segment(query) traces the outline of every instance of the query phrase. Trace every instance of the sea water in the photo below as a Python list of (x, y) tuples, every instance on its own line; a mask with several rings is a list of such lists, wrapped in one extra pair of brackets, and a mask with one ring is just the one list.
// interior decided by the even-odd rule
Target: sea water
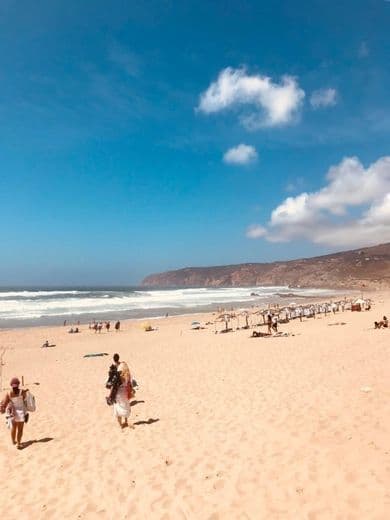
[(181, 314), (235, 307), (247, 307), (303, 297), (326, 297), (336, 294), (335, 290), (291, 288), (283, 286), (266, 287), (202, 288), (164, 289), (150, 289), (130, 287), (17, 288), (0, 288), (0, 328), (9, 327), (60, 324), (66, 319), (68, 323), (85, 322), (92, 320), (107, 320), (137, 318), (148, 318), (176, 314)]

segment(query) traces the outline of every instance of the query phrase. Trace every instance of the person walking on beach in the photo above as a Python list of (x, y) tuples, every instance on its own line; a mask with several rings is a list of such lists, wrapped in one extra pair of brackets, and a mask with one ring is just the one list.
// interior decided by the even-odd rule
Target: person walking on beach
[(115, 324), (115, 329), (117, 333), (120, 329), (120, 321), (118, 320)]
[(120, 356), (116, 353), (113, 357), (114, 365), (115, 363), (121, 379), (121, 383), (116, 394), (114, 406), (114, 414), (118, 421), (119, 426), (123, 428), (127, 427), (134, 428), (132, 424), (129, 425), (128, 421), (131, 411), (130, 400), (133, 395), (133, 390), (131, 381), (131, 376), (129, 368), (125, 361), (120, 361)]
[(271, 334), (272, 330), (272, 315), (269, 311), (267, 314), (267, 322), (268, 330), (268, 334)]
[(275, 316), (273, 316), (272, 319), (272, 329), (274, 332), (278, 332), (277, 328), (278, 326), (278, 318)]
[(20, 388), (20, 382), (17, 377), (13, 377), (10, 382), (11, 390), (6, 395), (0, 406), (1, 413), (7, 413), (7, 420), (10, 422), (11, 436), (12, 443), (19, 449), (23, 448), (21, 444), (25, 422), (28, 420), (28, 415), (25, 400), (28, 389), (22, 390)]

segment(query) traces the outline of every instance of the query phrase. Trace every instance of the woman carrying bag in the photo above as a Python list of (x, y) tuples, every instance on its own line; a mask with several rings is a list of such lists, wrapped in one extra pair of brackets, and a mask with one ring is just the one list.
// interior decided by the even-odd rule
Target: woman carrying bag
[(11, 390), (6, 395), (0, 406), (1, 413), (7, 413), (7, 423), (11, 430), (11, 438), (12, 442), (18, 449), (22, 448), (21, 442), (23, 434), (24, 425), (28, 420), (29, 416), (28, 411), (35, 411), (35, 402), (34, 397), (30, 394), (28, 389), (22, 390), (20, 388), (20, 383), (19, 378), (15, 377), (11, 379), (10, 384)]

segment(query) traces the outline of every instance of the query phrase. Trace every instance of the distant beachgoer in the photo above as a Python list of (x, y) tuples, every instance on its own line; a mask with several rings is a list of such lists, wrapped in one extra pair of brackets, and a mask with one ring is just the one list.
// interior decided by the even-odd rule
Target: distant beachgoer
[(108, 321), (105, 323), (106, 331), (109, 332), (110, 328), (110, 321)]
[[(131, 381), (131, 376), (129, 368), (126, 362), (120, 360), (120, 356), (116, 353), (113, 357), (114, 364), (115, 364), (120, 375), (121, 380), (121, 384), (118, 389), (115, 397), (114, 410), (114, 414), (117, 419), (121, 428), (129, 427), (128, 419), (131, 413), (130, 400), (133, 395), (133, 391)], [(133, 428), (135, 426), (129, 425)]]
[(253, 331), (252, 333), (252, 337), (268, 337), (272, 334), (266, 333), (265, 333), (258, 331)]
[(277, 332), (278, 322), (278, 320), (276, 316), (273, 316), (272, 321), (272, 328), (274, 332)]
[(27, 389), (23, 390), (20, 389), (20, 382), (17, 377), (13, 377), (10, 382), (11, 391), (7, 393), (0, 406), (0, 411), (7, 414), (7, 421), (9, 422), (11, 431), (11, 438), (12, 442), (18, 449), (22, 449), (21, 442), (23, 434), (24, 424), (28, 419), (29, 414), (28, 414), (25, 402), (25, 398), (28, 391)]
[(272, 314), (270, 313), (267, 314), (267, 319), (268, 333), (271, 334), (272, 330)]
[(374, 323), (375, 328), (377, 329), (384, 328), (388, 328), (388, 320), (386, 316), (383, 316), (382, 320), (378, 322), (376, 320)]
[(67, 322), (67, 320), (65, 320), (64, 319), (63, 326), (66, 326)]
[(97, 326), (97, 330), (100, 334), (101, 333), (103, 326), (102, 322), (98, 322)]
[(41, 348), (46, 348), (50, 346), (49, 343), (49, 342), (47, 339), (42, 346)]
[(118, 332), (120, 329), (120, 324), (121, 326), (119, 319), (115, 324), (115, 330)]

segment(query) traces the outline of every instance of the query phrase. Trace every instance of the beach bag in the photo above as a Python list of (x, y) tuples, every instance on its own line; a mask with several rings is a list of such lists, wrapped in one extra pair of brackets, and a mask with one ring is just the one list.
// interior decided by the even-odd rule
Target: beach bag
[(26, 392), (25, 400), (26, 408), (28, 412), (34, 412), (36, 409), (35, 396), (29, 391)]
[(13, 416), (11, 415), (7, 415), (6, 418), (6, 426), (8, 429), (12, 429), (13, 423)]

